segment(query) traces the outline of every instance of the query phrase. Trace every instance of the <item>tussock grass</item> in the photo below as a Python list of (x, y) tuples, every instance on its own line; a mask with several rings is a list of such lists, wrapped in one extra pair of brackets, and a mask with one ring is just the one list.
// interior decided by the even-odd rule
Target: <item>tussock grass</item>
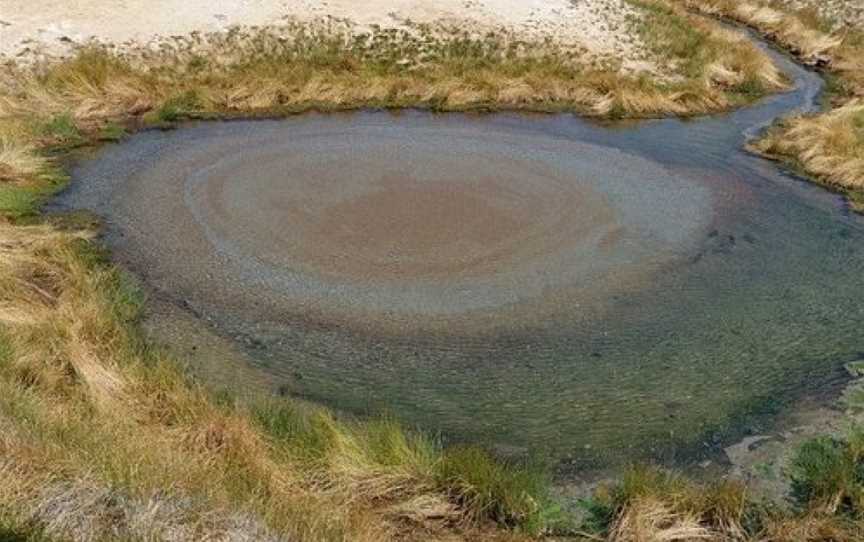
[(793, 510), (755, 499), (740, 482), (725, 480), (709, 483), (698, 483), (671, 472), (652, 467), (632, 467), (619, 482), (600, 487), (585, 504), (589, 519), (585, 525), (593, 539), (611, 542), (699, 541), (722, 542), (740, 541), (765, 542), (849, 542), (861, 540), (864, 535), (864, 459), (861, 430), (853, 430), (846, 439), (819, 437), (802, 445), (791, 460), (788, 475), (792, 483)]
[(632, 467), (619, 483), (600, 488), (588, 504), (590, 515), (589, 525), (611, 542), (632, 542), (654, 540), (682, 541), (701, 540), (747, 540), (754, 528), (752, 519), (755, 515), (754, 505), (749, 500), (744, 486), (735, 482), (722, 481), (712, 486), (701, 486), (678, 475), (654, 467)]
[(819, 181), (849, 194), (853, 204), (859, 211), (864, 208), (864, 131), (861, 127), (864, 107), (864, 29), (836, 26), (825, 20), (812, 10), (791, 10), (785, 4), (756, 0), (682, 0), (685, 5), (705, 13), (730, 18), (759, 30), (807, 62), (828, 71), (831, 109), (823, 113), (793, 117), (785, 120), (768, 132), (764, 138), (754, 144), (754, 148), (765, 155), (789, 161)]
[(853, 100), (826, 113), (789, 119), (770, 130), (766, 136), (754, 144), (755, 148), (765, 154), (784, 157), (796, 161), (803, 169), (827, 183), (851, 192), (854, 200), (864, 189), (864, 100)]

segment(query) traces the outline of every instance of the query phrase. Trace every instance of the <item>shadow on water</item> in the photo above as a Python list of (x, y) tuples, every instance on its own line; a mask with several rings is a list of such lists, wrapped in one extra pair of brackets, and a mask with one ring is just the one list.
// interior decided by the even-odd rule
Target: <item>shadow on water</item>
[(247, 355), (258, 381), (276, 390), (358, 413), (386, 411), (413, 425), (440, 431), (451, 439), (485, 443), (507, 453), (539, 452), (571, 466), (612, 465), (641, 458), (689, 462), (804, 395), (820, 392), (839, 380), (844, 363), (864, 357), (864, 291), (861, 286), (864, 228), (839, 197), (802, 182), (742, 150), (745, 139), (784, 113), (814, 107), (823, 81), (777, 52), (769, 52), (795, 82), (795, 89), (730, 114), (690, 120), (654, 120), (626, 126), (604, 126), (567, 115), (436, 115), (419, 112), (310, 115), (287, 120), (191, 124), (169, 134), (143, 133), (76, 165), (71, 188), (57, 200), (61, 208), (88, 208), (106, 217), (106, 239), (119, 260), (139, 273), (157, 293), (188, 309)]

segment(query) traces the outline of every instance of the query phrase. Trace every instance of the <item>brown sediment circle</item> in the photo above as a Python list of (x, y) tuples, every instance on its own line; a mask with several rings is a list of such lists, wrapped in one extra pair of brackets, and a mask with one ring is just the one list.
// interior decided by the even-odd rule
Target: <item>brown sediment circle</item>
[[(211, 247), (202, 257), (219, 259), (212, 274), (233, 288), (223, 296), (240, 297), (238, 305), (254, 306), (257, 312), (271, 306), (271, 318), (310, 320), (369, 330), (474, 332), (523, 326), (561, 316), (579, 319), (615, 292), (646, 284), (663, 265), (679, 259), (710, 220), (712, 199), (706, 187), (682, 180), (653, 162), (587, 143), (473, 130), (376, 126), (341, 127), (334, 132), (327, 123), (296, 126), (287, 139), (268, 141), (259, 136), (224, 144), (216, 139), (208, 145), (209, 160), (198, 160), (195, 150), (147, 172), (145, 177), (175, 178), (173, 190), (182, 189), (184, 198), (175, 218), (191, 224), (183, 230), (184, 246)], [(191, 243), (193, 233), (202, 239)]]
[[(383, 173), (352, 173), (359, 164), (329, 159), (326, 174), (305, 168), (273, 175), (255, 176), (237, 173), (235, 168), (214, 171), (201, 186), (202, 214), (221, 238), (233, 238), (264, 261), (339, 280), (409, 281), (413, 280), (475, 277), (518, 265), (519, 261), (560, 250), (567, 244), (577, 244), (599, 229), (608, 230), (615, 222), (614, 211), (599, 193), (580, 183), (562, 183), (549, 172), (527, 171), (516, 163), (506, 164), (496, 175), (450, 161), (447, 168), (435, 168), (421, 175), (409, 168), (380, 164)], [(258, 202), (256, 212), (246, 213), (232, 208), (232, 201), (240, 197), (254, 197)], [(241, 170), (261, 168), (242, 162), (236, 166)], [(306, 187), (301, 196), (287, 187)], [(374, 169), (375, 165), (367, 162), (361, 169)], [(604, 243), (609, 247), (612, 236), (606, 235)], [(538, 174), (543, 185), (536, 186)], [(242, 196), (236, 189), (242, 183)]]

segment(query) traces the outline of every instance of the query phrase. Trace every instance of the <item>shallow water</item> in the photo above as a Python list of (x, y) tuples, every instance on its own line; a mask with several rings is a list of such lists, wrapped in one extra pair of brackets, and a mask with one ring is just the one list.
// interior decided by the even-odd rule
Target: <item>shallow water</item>
[(571, 464), (612, 464), (646, 457), (687, 460), (743, 431), (750, 422), (803, 395), (817, 393), (840, 378), (843, 363), (864, 357), (864, 291), (861, 287), (864, 227), (839, 197), (784, 174), (776, 165), (743, 152), (746, 136), (793, 108), (812, 108), (821, 87), (819, 77), (772, 53), (796, 83), (796, 89), (735, 113), (708, 118), (601, 125), (567, 115), (372, 113), (303, 116), (286, 120), (190, 124), (170, 133), (145, 132), (77, 164), (70, 189), (57, 200), (60, 207), (91, 209), (107, 218), (106, 239), (119, 260), (248, 352), (257, 370), (281, 390), (352, 412), (386, 411), (410, 424), (512, 453), (532, 450)]

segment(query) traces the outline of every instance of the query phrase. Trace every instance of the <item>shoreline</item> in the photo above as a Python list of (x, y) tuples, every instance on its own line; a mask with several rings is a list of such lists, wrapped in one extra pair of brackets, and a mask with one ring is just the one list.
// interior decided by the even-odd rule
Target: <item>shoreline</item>
[(400, 113), (396, 112), (398, 113), (393, 113), (397, 115)]

